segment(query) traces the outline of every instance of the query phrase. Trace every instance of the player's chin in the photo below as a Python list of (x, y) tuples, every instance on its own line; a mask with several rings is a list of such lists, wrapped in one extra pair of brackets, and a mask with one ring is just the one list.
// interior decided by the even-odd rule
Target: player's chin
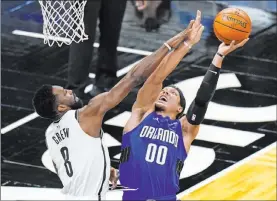
[(82, 100), (76, 97), (75, 101), (71, 106), (70, 105), (71, 109), (76, 110), (82, 108), (83, 106), (84, 105)]
[(155, 102), (155, 107), (159, 109), (162, 109), (166, 108), (166, 102), (158, 100), (158, 101)]

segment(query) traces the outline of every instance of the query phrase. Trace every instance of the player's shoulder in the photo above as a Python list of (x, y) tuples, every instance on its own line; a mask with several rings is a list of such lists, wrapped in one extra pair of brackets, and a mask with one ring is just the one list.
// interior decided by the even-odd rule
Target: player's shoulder
[(78, 120), (78, 110), (70, 110), (66, 112), (61, 118), (56, 121), (53, 122), (53, 124), (66, 123), (68, 123), (68, 121), (74, 121)]
[(181, 126), (182, 130), (182, 132), (186, 132), (187, 131), (188, 123), (186, 116), (187, 115), (183, 115), (182, 117), (178, 119), (179, 122)]
[(149, 110), (145, 113), (143, 117), (145, 118), (143, 119), (154, 117), (158, 117), (158, 116), (157, 112), (153, 109), (152, 109), (150, 110)]
[(186, 125), (188, 121), (186, 115), (181, 116), (179, 119), (178, 119), (182, 125)]
[(52, 133), (54, 132), (55, 128), (52, 122), (48, 127), (45, 132), (45, 136), (47, 136)]
[(158, 117), (157, 113), (153, 110), (149, 110), (145, 113), (144, 113), (140, 120), (140, 123), (138, 124), (145, 124), (143, 123), (149, 121), (153, 120), (157, 120), (158, 118)]

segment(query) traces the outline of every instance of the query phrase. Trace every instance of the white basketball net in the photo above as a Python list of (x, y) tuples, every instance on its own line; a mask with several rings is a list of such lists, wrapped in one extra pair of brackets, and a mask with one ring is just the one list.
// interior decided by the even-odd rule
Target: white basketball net
[(73, 42), (78, 43), (89, 38), (85, 33), (85, 29), (83, 20), (84, 16), (84, 8), (86, 4), (87, 0), (68, 0), (70, 1), (60, 0), (56, 1), (54, 0), (50, 1), (40, 0), (39, 3), (42, 9), (43, 21), (44, 21), (43, 25), (44, 43), (48, 43), (49, 46), (52, 46), (56, 42), (60, 47), (63, 44), (69, 45)]

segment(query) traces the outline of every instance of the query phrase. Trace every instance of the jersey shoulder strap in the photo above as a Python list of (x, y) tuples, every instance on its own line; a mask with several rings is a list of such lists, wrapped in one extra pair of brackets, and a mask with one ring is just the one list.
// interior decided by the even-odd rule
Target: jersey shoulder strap
[(102, 140), (104, 133), (104, 132), (102, 128), (100, 130), (100, 137)]

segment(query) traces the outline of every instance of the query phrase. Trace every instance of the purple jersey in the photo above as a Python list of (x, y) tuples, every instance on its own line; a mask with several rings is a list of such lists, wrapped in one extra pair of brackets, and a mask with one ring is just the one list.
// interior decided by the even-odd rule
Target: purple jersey
[(123, 195), (123, 200), (142, 199), (176, 200), (176, 194), (179, 190), (179, 177), (185, 160), (187, 156), (183, 141), (182, 130), (181, 124), (179, 120), (172, 120), (168, 117), (164, 117), (152, 111), (135, 129), (123, 135), (120, 164), (120, 181), (123, 186), (139, 189), (135, 191), (125, 191)]

